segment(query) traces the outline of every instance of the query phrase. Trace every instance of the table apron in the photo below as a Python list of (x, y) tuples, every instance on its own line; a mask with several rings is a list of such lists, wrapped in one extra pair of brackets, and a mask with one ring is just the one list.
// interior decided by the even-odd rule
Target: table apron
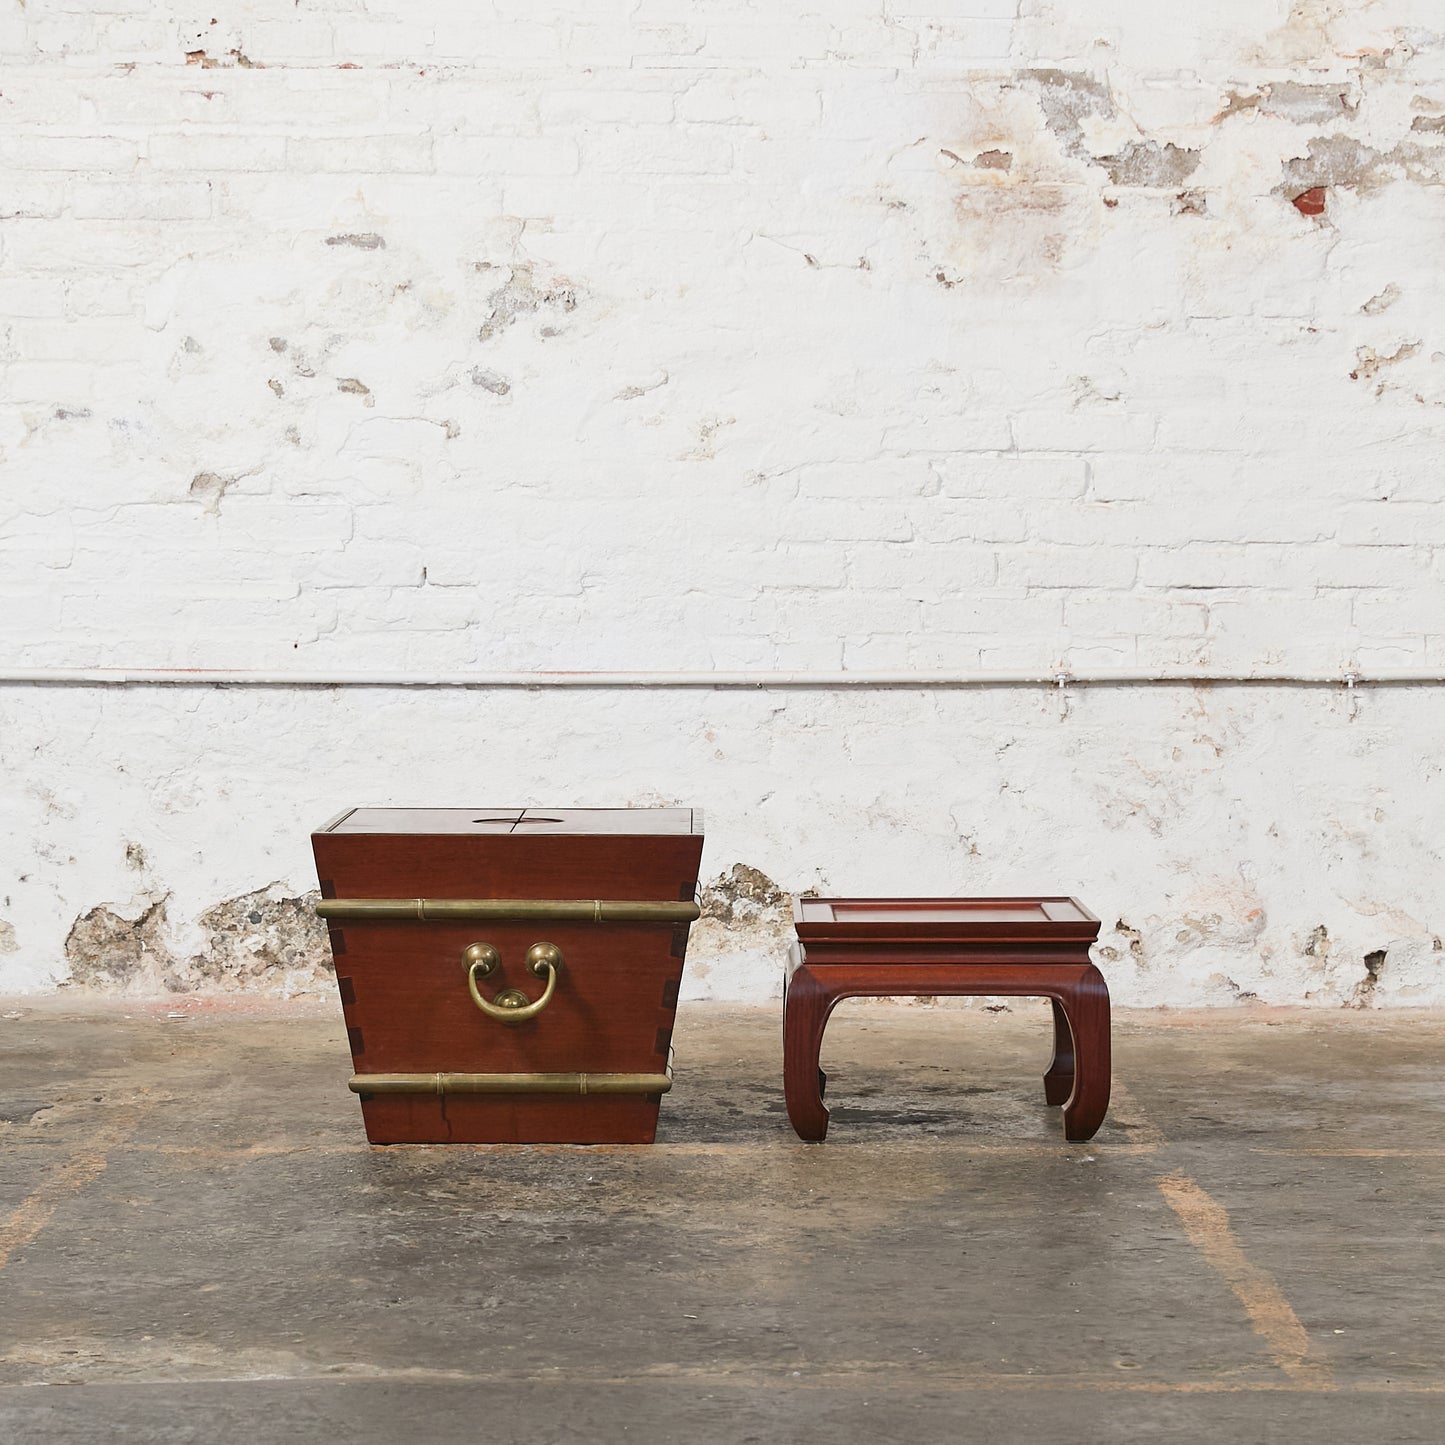
[(890, 944), (885, 947), (862, 945), (794, 945), (791, 956), (795, 966), (836, 968), (850, 966), (894, 969), (907, 966), (968, 967), (1010, 966), (1082, 967), (1091, 963), (1088, 944), (1014, 945), (990, 943), (953, 944), (939, 943), (908, 945)]
[(1093, 964), (1076, 958), (1066, 961), (1023, 964), (1003, 960), (967, 961), (965, 977), (956, 961), (898, 963), (886, 959), (886, 972), (862, 959), (850, 965), (808, 962), (803, 967), (830, 997), (957, 996), (995, 995), (1069, 998), (1091, 978), (1103, 982)]

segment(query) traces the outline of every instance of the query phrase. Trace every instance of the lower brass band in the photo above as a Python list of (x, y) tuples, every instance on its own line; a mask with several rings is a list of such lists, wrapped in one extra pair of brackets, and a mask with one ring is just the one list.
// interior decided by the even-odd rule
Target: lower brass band
[(571, 1073), (524, 1073), (504, 1074), (438, 1073), (408, 1074), (357, 1074), (350, 1079), (349, 1087), (353, 1093), (373, 1095), (416, 1094), (526, 1094), (601, 1095), (658, 1094), (670, 1091), (673, 1081), (670, 1073), (629, 1073), (607, 1074)]

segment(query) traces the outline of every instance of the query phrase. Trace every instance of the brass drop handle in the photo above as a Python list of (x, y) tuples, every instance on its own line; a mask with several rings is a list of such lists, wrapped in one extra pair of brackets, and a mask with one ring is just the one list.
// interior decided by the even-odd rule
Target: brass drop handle
[(483, 999), (478, 989), (477, 980), (492, 975), (500, 965), (500, 955), (493, 945), (482, 943), (471, 944), (463, 951), (463, 959), (468, 965), (468, 988), (473, 1001), (484, 1014), (504, 1024), (513, 1025), (535, 1018), (548, 1004), (552, 998), (563, 963), (562, 951), (554, 944), (543, 942), (533, 945), (527, 952), (525, 966), (534, 976), (547, 978), (546, 986), (537, 1000), (531, 1002), (520, 990), (509, 989), (501, 991), (491, 1003)]

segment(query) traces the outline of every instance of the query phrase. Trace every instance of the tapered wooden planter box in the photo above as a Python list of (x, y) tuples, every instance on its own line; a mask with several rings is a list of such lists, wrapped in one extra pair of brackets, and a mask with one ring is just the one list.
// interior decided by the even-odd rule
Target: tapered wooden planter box
[(696, 892), (703, 838), (701, 813), (688, 809), (555, 810), (551, 809), (352, 809), (312, 835), (322, 900), (317, 909), (328, 925), (366, 1131), (372, 1143), (494, 1142), (651, 1143), (662, 1096), (670, 1087), (670, 1044), (689, 926), (698, 915)]

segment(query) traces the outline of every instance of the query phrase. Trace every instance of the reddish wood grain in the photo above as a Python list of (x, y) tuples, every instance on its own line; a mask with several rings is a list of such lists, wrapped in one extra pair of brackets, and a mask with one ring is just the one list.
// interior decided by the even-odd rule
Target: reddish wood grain
[(1050, 997), (1053, 1005), (1053, 1056), (1043, 1079), (1047, 1103), (1062, 1105), (1066, 1138), (1091, 1139), (1107, 1115), (1111, 1076), (1109, 995), (1104, 978), (1089, 960), (1089, 943), (1098, 935), (1098, 921), (1072, 899), (986, 899), (974, 900), (905, 899), (897, 900), (799, 900), (798, 917), (808, 907), (784, 997), (784, 1087), (789, 1118), (801, 1139), (820, 1142), (826, 1135), (830, 1116), (822, 1101), (825, 1078), (818, 1064), (828, 1018), (839, 1001), (849, 997), (1026, 995)]
[(655, 1138), (661, 1096), (601, 1096), (580, 1101), (560, 1096), (495, 1096), (451, 1095), (439, 1097), (395, 1095), (370, 1097), (361, 1102), (368, 1138), (373, 1143), (471, 1143), (651, 1144)]
[(799, 939), (808, 943), (907, 941), (1025, 942), (1030, 943), (1093, 941), (1099, 932), (1099, 920), (1074, 898), (992, 897), (965, 899), (858, 899), (798, 898), (794, 905), (795, 930)]
[[(682, 960), (672, 955), (672, 926), (388, 922), (344, 923), (346, 952), (336, 963), (350, 981), (354, 1002), (346, 1006), (347, 1026), (361, 1029), (365, 1048), (354, 1055), (358, 1072), (656, 1072), (667, 1063), (654, 1047), (659, 1027), (671, 1027), (674, 1008), (664, 1006), (664, 996), (682, 975)], [(536, 999), (546, 985), (523, 967), (527, 949), (536, 942), (556, 943), (565, 959), (552, 1001), (536, 1019), (507, 1026), (481, 1013), (470, 999), (463, 950), (474, 941), (492, 943), (501, 954), (501, 968), (477, 984), (484, 999), (512, 987)]]
[[(330, 929), (345, 1020), (356, 1073), (661, 1073), (666, 1069), (688, 929), (664, 923), (443, 922), (336, 919)], [(646, 833), (644, 809), (598, 833), (513, 834), (497, 824), (444, 833), (414, 832), (419, 810), (398, 810), (399, 832), (329, 830), (312, 835), (319, 876), (327, 897), (630, 899), (673, 901), (694, 896), (703, 838), (676, 826), (678, 810), (665, 810), (660, 834)], [(661, 1096), (376, 1095), (361, 1099), (371, 1142), (652, 1142)], [(501, 968), (477, 984), (485, 1000), (511, 988), (537, 999), (546, 984), (523, 967), (527, 949), (538, 941), (557, 944), (565, 959), (554, 996), (540, 1016), (520, 1024), (503, 1024), (479, 1012), (469, 995), (464, 950), (472, 943), (491, 943), (501, 955)], [(586, 825), (574, 811), (565, 817), (568, 828)]]
[(514, 835), (502, 831), (471, 834), (316, 834), (312, 842), (320, 879), (331, 882), (338, 897), (537, 898), (675, 900), (694, 897), (702, 840), (698, 835), (642, 836)]

